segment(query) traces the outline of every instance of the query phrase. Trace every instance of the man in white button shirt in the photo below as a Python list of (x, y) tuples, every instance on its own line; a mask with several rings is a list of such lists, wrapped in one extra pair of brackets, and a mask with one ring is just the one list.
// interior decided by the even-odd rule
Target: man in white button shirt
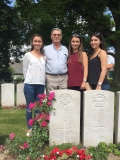
[(62, 89), (68, 88), (67, 87), (67, 78), (68, 80), (67, 71), (67, 65), (68, 51), (66, 47), (61, 44), (62, 34), (62, 32), (60, 28), (53, 28), (51, 32), (51, 34), (52, 44), (44, 47), (44, 50), (46, 58), (46, 85), (47, 93), (53, 90)]

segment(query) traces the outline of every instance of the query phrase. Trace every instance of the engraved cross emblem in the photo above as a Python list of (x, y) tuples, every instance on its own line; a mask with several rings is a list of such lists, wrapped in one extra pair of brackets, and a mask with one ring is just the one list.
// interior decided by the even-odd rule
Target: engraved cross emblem
[(66, 131), (71, 130), (71, 126), (70, 128), (66, 128), (66, 120), (64, 120), (64, 124), (63, 128), (59, 128), (57, 129), (63, 131), (63, 135), (64, 141), (63, 143), (66, 143)]
[(101, 129), (104, 129), (104, 126), (100, 126), (100, 120), (98, 120), (98, 122), (97, 126), (93, 126), (93, 129), (97, 129), (97, 131), (98, 137), (97, 135), (98, 139), (97, 138), (98, 142), (100, 142), (100, 138), (105, 137), (101, 135), (100, 132)]

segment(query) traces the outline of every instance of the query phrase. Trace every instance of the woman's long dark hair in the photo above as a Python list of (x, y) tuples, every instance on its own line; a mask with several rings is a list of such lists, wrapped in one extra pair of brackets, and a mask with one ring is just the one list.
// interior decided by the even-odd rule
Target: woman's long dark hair
[[(34, 34), (31, 38), (31, 44), (33, 41), (34, 37), (40, 37), (42, 40), (42, 45), (40, 49), (40, 53), (43, 54), (44, 54), (43, 46), (44, 48), (43, 37), (41, 35), (36, 33), (37, 34)], [(34, 50), (34, 47), (33, 44), (30, 50), (30, 51)]]
[(80, 35), (76, 33), (73, 33), (69, 41), (68, 52), (68, 61), (70, 61), (70, 57), (73, 52), (72, 46), (71, 45), (71, 41), (73, 37), (79, 38), (80, 42), (80, 45), (78, 49), (78, 59), (80, 62), (82, 51), (83, 51), (83, 47), (82, 40)]
[[(91, 42), (91, 38), (94, 36), (97, 37), (100, 41), (101, 42), (99, 47), (103, 50), (107, 51), (106, 50), (105, 44), (103, 36), (100, 32), (95, 32), (91, 35), (90, 40)], [(90, 49), (91, 55), (94, 51), (93, 49), (90, 44)]]

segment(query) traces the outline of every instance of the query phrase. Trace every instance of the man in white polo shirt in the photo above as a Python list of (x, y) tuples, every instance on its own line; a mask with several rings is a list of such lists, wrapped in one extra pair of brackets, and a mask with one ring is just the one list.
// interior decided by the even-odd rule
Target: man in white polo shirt
[(67, 88), (67, 78), (68, 80), (67, 71), (67, 65), (68, 51), (66, 47), (61, 44), (62, 34), (62, 30), (59, 28), (53, 28), (51, 32), (51, 34), (52, 44), (44, 47), (44, 50), (46, 58), (46, 84), (47, 94), (50, 91), (59, 89), (63, 89)]
[(110, 76), (110, 71), (114, 72), (112, 71), (114, 71), (115, 60), (113, 56), (109, 55), (108, 56), (107, 70), (107, 78), (110, 78), (109, 74)]

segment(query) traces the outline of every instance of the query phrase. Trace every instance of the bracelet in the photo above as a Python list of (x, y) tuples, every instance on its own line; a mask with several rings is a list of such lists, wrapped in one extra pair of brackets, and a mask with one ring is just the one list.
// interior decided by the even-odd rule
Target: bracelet
[(87, 82), (86, 78), (85, 80), (84, 78), (83, 82)]

